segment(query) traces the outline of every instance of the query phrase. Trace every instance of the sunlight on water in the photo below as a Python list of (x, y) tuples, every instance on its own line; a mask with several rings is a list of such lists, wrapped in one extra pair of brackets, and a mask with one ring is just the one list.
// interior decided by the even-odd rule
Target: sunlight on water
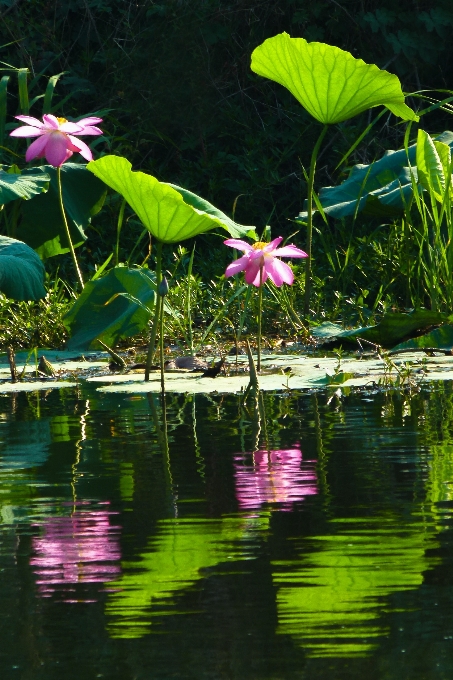
[[(341, 397), (266, 395), (258, 419), (252, 422), (237, 398), (169, 396), (167, 406), (168, 445), (163, 447), (155, 422), (162, 422), (161, 404), (81, 393), (74, 391), (0, 399), (0, 567), (0, 632), (4, 641), (0, 653), (0, 678), (31, 677), (35, 680), (57, 680), (72, 673), (75, 663), (80, 676), (130, 680), (153, 673), (158, 680), (174, 677), (202, 678), (233, 677), (239, 680), (344, 680), (445, 680), (452, 676), (453, 462), (453, 391), (444, 384), (438, 392)], [(47, 664), (36, 671), (36, 657)]]

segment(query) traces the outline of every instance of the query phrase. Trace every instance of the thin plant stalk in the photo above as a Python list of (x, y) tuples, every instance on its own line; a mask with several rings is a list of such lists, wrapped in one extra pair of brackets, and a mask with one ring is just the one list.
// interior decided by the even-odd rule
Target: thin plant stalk
[(164, 315), (163, 311), (164, 301), (164, 297), (159, 295), (161, 311), (160, 309), (160, 322), (159, 345), (160, 360), (161, 382), (161, 388), (162, 400), (164, 403), (165, 397), (165, 387), (164, 364)]
[(314, 179), (318, 154), (321, 144), (328, 129), (328, 125), (324, 125), (314, 147), (311, 158), (307, 189), (307, 244), (305, 249), (307, 254), (306, 263), (305, 290), (304, 307), (304, 314), (306, 317), (309, 313), (310, 307), (311, 281), (311, 257), (312, 241), (313, 219), (313, 195)]
[(194, 244), (189, 262), (187, 276), (187, 284), (186, 293), (185, 308), (187, 322), (189, 345), (190, 352), (191, 356), (194, 356), (194, 348), (192, 328), (191, 307), (191, 286), (193, 265), (195, 250), (195, 244)]
[[(152, 361), (154, 354), (157, 334), (157, 330), (159, 326), (159, 321), (162, 308), (163, 311), (163, 298), (156, 294), (155, 310), (147, 356), (145, 371), (145, 381), (148, 382)], [(157, 240), (156, 253), (156, 290), (158, 289), (162, 278), (162, 243)]]
[(118, 266), (119, 262), (119, 247), (120, 235), (123, 223), (126, 201), (127, 200), (123, 199), (119, 212), (118, 216), (117, 229), (117, 234), (115, 250), (115, 265)]
[(57, 179), (58, 189), (60, 208), (65, 228), (70, 250), (77, 276), (79, 282), (82, 290), (84, 289), (84, 284), (81, 272), (78, 263), (71, 237), (68, 223), (64, 207), (62, 191), (61, 170), (61, 165), (57, 169)]
[(258, 331), (257, 364), (257, 371), (260, 372), (261, 368), (261, 350), (262, 328), (262, 311), (263, 289), (263, 263), (261, 263), (260, 268), (260, 275), (259, 298), (258, 321)]

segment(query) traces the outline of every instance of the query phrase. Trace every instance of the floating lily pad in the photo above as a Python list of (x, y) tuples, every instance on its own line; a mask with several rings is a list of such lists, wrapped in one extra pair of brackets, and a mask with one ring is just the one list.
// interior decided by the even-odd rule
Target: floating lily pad
[[(259, 376), (259, 386), (263, 391), (316, 390), (332, 387), (355, 387), (385, 385), (390, 385), (402, 379), (398, 371), (406, 371), (408, 363), (412, 367), (411, 380), (419, 383), (434, 379), (448, 380), (453, 379), (453, 357), (440, 356), (422, 360), (420, 353), (409, 353), (397, 358), (392, 358), (393, 367), (390, 374), (386, 363), (380, 359), (358, 359), (353, 357), (342, 359), (340, 369), (336, 358), (294, 357), (297, 361), (291, 361), (293, 357), (285, 356), (278, 357), (282, 368), (291, 364), (291, 371), (289, 375), (281, 370), (270, 373), (263, 372)], [(215, 378), (204, 378), (192, 373), (170, 373), (165, 375), (166, 392), (171, 393), (216, 393), (223, 394), (244, 392), (249, 383), (249, 377), (247, 373), (235, 376), (220, 375)], [(133, 394), (156, 393), (161, 392), (160, 372), (151, 372), (150, 382), (145, 382), (143, 373), (96, 376), (87, 379), (87, 383), (104, 384), (97, 391), (104, 393), (118, 393)], [(277, 359), (273, 358), (273, 365)]]
[(14, 383), (10, 382), (0, 384), (0, 393), (23, 392), (32, 392), (40, 390), (46, 391), (50, 389), (57, 389), (77, 387), (77, 383), (66, 381), (56, 381), (50, 380), (44, 381), (36, 380), (38, 381), (26, 382), (18, 382)]

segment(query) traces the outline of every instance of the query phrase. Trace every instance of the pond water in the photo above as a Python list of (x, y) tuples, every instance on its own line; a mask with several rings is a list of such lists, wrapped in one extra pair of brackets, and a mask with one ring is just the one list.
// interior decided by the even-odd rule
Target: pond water
[(453, 678), (453, 384), (443, 381), (413, 393), (357, 391), (344, 396), (321, 393), (264, 394), (259, 411), (241, 409), (239, 396), (167, 395), (167, 444), (163, 435), (159, 397), (101, 394), (92, 386), (0, 396), (0, 677), (4, 680), (89, 680), (100, 677), (110, 680), (292, 680), (343, 679), (436, 680)]

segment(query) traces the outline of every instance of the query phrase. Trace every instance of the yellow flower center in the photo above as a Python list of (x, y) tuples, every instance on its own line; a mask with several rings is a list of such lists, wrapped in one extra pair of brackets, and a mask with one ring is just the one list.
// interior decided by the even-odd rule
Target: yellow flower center
[(268, 243), (262, 242), (257, 242), (253, 244), (252, 247), (255, 250), (261, 250), (268, 245)]
[(69, 121), (63, 117), (57, 117), (57, 119), (60, 125)]

